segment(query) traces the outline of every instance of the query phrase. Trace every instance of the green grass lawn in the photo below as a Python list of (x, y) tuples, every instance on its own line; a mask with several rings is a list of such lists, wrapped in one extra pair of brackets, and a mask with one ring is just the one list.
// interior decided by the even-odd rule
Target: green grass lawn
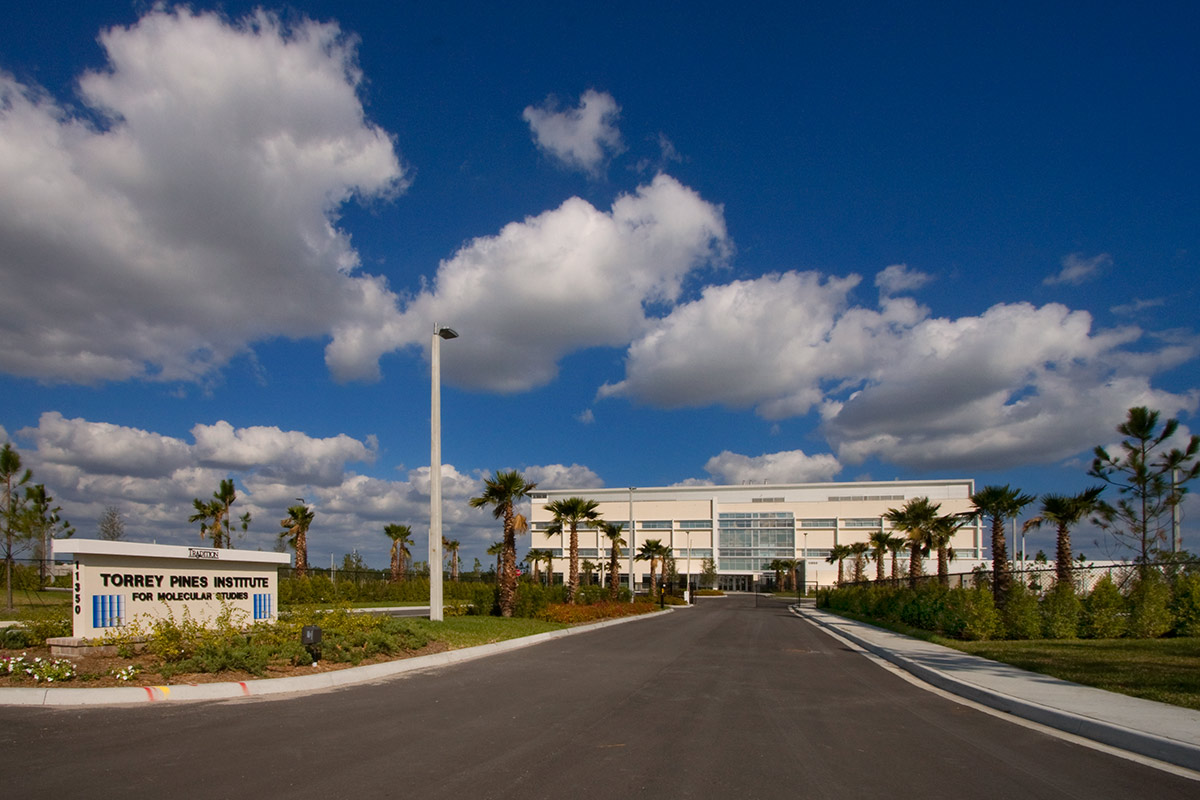
[(1122, 639), (1092, 640), (1043, 640), (967, 642), (939, 639), (939, 643), (973, 654), (1070, 681), (1132, 696), (1200, 710), (1200, 637), (1182, 637), (1148, 640)]
[(27, 619), (31, 615), (37, 615), (43, 613), (43, 608), (52, 607), (69, 606), (72, 594), (68, 591), (43, 591), (21, 590), (14, 589), (13, 596), (13, 603), (14, 609), (10, 611), (6, 607), (7, 598), (5, 589), (0, 586), (0, 619), (9, 620)]
[(822, 610), (1028, 670), (1122, 694), (1200, 710), (1200, 637), (1147, 639), (978, 641), (969, 642), (948, 638), (898, 623), (883, 622), (847, 612)]
[(486, 616), (465, 616), (461, 617), (448, 617), (437, 623), (424, 618), (404, 618), (432, 639), (445, 642), (452, 649), (457, 649), (522, 637), (570, 627), (564, 624), (525, 618), (506, 618)]

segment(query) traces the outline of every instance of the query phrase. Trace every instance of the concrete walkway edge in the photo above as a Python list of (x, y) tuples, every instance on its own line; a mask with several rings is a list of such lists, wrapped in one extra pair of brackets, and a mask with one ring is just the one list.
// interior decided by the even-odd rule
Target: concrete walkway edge
[[(920, 663), (857, 633), (856, 626), (874, 627), (840, 617), (793, 606), (794, 612), (850, 641), (936, 687), (986, 706), (1107, 745), (1200, 772), (1200, 746), (1147, 731), (1133, 729), (1107, 721), (1036, 703), (992, 689)], [(1157, 705), (1153, 701), (1141, 701)]]
[(137, 704), (147, 702), (228, 699), (289, 693), (322, 691), (355, 684), (379, 680), (405, 673), (436, 668), (507, 652), (614, 625), (650, 618), (661, 618), (660, 614), (646, 613), (460, 649), (369, 665), (303, 676), (218, 683), (94, 688), (70, 688), (59, 686), (0, 688), (0, 705), (29, 705), (62, 706)]

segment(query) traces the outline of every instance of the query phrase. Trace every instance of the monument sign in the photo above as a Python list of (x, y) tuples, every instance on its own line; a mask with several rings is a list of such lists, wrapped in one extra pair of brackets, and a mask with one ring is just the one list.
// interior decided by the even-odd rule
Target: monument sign
[(278, 566), (291, 563), (289, 554), (182, 546), (156, 545), (114, 541), (73, 539), (56, 541), (57, 551), (73, 553), (72, 605), (74, 638), (100, 638), (139, 619), (172, 616), (180, 622), (185, 614), (200, 624), (211, 624), (227, 607), (234, 610), (234, 623), (277, 620)]

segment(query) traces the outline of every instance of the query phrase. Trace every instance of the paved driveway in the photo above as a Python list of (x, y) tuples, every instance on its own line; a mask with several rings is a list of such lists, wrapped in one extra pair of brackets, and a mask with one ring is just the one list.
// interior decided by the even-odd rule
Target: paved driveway
[(333, 692), (277, 699), (86, 709), (0, 707), (0, 775), (6, 797), (246, 797), (567, 798), (571, 797), (762, 798), (944, 797), (948, 798), (1111, 797), (1195, 798), (1200, 784), (1034, 732), (916, 688), (788, 613), (784, 603), (736, 596), (701, 600), (699, 606), (481, 660)]

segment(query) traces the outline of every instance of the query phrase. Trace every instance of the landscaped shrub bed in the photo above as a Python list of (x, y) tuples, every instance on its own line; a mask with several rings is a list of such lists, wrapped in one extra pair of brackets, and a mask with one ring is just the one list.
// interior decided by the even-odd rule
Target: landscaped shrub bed
[(550, 622), (566, 624), (576, 624), (592, 622), (604, 619), (630, 616), (647, 613), (657, 610), (657, 606), (650, 603), (621, 601), (604, 601), (588, 605), (557, 603), (547, 604), (536, 613), (535, 618)]
[(1068, 586), (1056, 586), (1042, 593), (1015, 583), (1002, 610), (996, 607), (989, 588), (947, 588), (935, 583), (923, 583), (915, 589), (894, 584), (850, 586), (819, 591), (818, 606), (884, 622), (897, 623), (963, 640), (1111, 638), (1122, 637), (1200, 636), (1200, 573), (1183, 573), (1168, 580), (1155, 571), (1135, 579), (1124, 593), (1108, 577), (1098, 582), (1090, 593), (1082, 596)]

